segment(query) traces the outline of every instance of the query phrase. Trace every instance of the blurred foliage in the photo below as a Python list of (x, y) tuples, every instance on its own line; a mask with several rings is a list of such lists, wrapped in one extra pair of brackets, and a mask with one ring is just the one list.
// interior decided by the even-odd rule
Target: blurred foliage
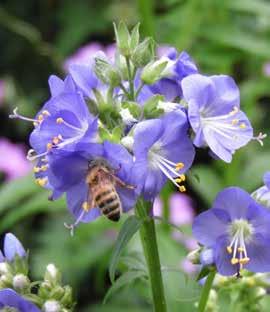
[[(270, 2), (261, 0), (161, 0), (113, 1), (76, 0), (54, 0), (36, 1), (2, 0), (0, 7), (0, 44), (1, 48), (0, 79), (6, 80), (5, 101), (0, 107), (1, 122), (0, 126), (1, 136), (10, 138), (13, 142), (23, 142), (27, 145), (27, 138), (31, 129), (29, 124), (7, 120), (8, 115), (16, 105), (23, 114), (33, 116), (49, 96), (47, 82), (48, 76), (53, 73), (64, 76), (63, 61), (81, 46), (90, 42), (97, 41), (106, 45), (114, 41), (112, 21), (124, 20), (131, 26), (140, 21), (143, 35), (153, 35), (158, 43), (175, 45), (179, 50), (187, 50), (196, 61), (202, 72), (209, 74), (223, 73), (232, 75), (239, 84), (241, 92), (241, 105), (251, 120), (256, 134), (261, 131), (269, 133), (270, 95), (270, 79), (264, 75), (263, 65), (270, 60)], [(41, 276), (44, 265), (54, 261), (62, 271), (68, 283), (74, 285), (79, 305), (76, 310), (97, 312), (116, 311), (151, 311), (144, 263), (136, 233), (121, 253), (116, 272), (117, 290), (103, 306), (101, 304), (111, 284), (108, 269), (118, 231), (125, 220), (118, 225), (113, 225), (103, 217), (89, 225), (81, 225), (72, 238), (62, 224), (69, 218), (63, 199), (52, 203), (47, 201), (48, 193), (37, 188), (32, 175), (0, 186), (0, 232), (14, 231), (31, 251), (32, 273), (35, 277)], [(267, 138), (263, 148), (255, 141), (236, 153), (230, 165), (209, 158), (206, 151), (199, 152), (188, 179), (188, 193), (193, 197), (197, 212), (208, 208), (217, 193), (225, 186), (237, 185), (251, 192), (262, 184), (261, 178), (263, 173), (270, 169), (269, 160), (270, 145)], [(167, 297), (170, 303), (169, 312), (178, 311), (181, 303), (181, 311), (194, 311), (200, 290), (199, 286), (181, 272), (180, 262), (188, 252), (181, 244), (171, 238), (172, 229), (168, 225), (158, 224), (158, 237)], [(168, 199), (173, 189), (169, 185), (162, 194), (165, 205), (165, 218), (169, 216)], [(130, 286), (121, 287), (119, 277), (129, 281)], [(221, 311), (226, 311), (228, 300), (225, 296)], [(131, 276), (124, 272), (131, 267)], [(264, 312), (268, 309), (265, 303)]]

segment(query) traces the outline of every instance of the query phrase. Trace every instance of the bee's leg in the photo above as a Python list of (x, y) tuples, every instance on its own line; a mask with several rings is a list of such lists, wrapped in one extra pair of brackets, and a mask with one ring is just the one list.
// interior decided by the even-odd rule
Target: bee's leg
[(118, 186), (129, 189), (135, 189), (136, 187), (132, 185), (127, 184), (124, 182), (119, 178), (115, 176), (113, 176), (114, 180)]

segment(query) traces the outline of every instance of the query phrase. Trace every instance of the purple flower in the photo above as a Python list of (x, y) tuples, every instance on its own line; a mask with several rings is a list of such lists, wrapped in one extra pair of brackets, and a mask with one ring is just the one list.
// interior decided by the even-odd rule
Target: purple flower
[(270, 172), (266, 172), (263, 177), (263, 180), (265, 185), (253, 192), (251, 196), (257, 201), (261, 204), (269, 208), (270, 206)]
[(184, 172), (186, 172), (192, 164), (194, 156), (194, 149), (192, 143), (187, 135), (188, 126), (185, 112), (179, 111), (166, 114), (161, 119), (150, 119), (137, 124), (134, 131), (134, 143), (133, 150), (135, 158), (135, 163), (132, 172), (132, 176), (135, 182), (133, 183), (137, 186), (136, 191), (143, 194), (146, 199), (153, 200), (169, 178), (180, 190), (184, 191), (184, 186), (180, 186), (180, 183), (185, 180)]
[(31, 167), (25, 156), (25, 152), (23, 146), (16, 144), (14, 144), (9, 141), (5, 138), (1, 138), (0, 141), (0, 171), (2, 171), (6, 176), (7, 180), (12, 180), (25, 175), (30, 171)]
[[(80, 222), (89, 222), (95, 219), (101, 215), (100, 209), (98, 207), (90, 208), (88, 206), (91, 201), (91, 195), (89, 192), (89, 187), (86, 181), (87, 176), (89, 172), (89, 167), (97, 160), (103, 160), (107, 166), (111, 168), (117, 178), (126, 184), (129, 184), (130, 180), (130, 173), (133, 162), (132, 157), (123, 146), (105, 141), (103, 144), (80, 144), (77, 151), (72, 153), (68, 152), (60, 151), (53, 156), (50, 162), (51, 175), (50, 182), (56, 192), (66, 192), (67, 204), (70, 212), (76, 219), (75, 226)], [(115, 186), (121, 202), (123, 211), (125, 212), (133, 208), (136, 198), (134, 190), (117, 183)]]
[(200, 254), (200, 263), (204, 266), (210, 265), (214, 263), (214, 250), (209, 248), (208, 249), (204, 249)]
[(62, 93), (76, 92), (76, 86), (71, 76), (69, 75), (63, 80), (55, 75), (51, 75), (48, 80), (49, 87), (50, 89), (51, 97), (54, 97), (59, 95)]
[(262, 206), (255, 202), (253, 198), (245, 191), (237, 187), (231, 187), (225, 189), (217, 195), (212, 208), (196, 217), (193, 226), (193, 234), (198, 241), (205, 246), (214, 250), (214, 259), (218, 272), (223, 275), (232, 275), (239, 272), (244, 265), (246, 269), (253, 272), (270, 272), (270, 253), (269, 249), (270, 241), (270, 212)]
[(61, 93), (53, 97), (46, 103), (34, 122), (35, 128), (30, 136), (30, 144), (37, 155), (28, 158), (32, 159), (41, 158), (47, 155), (52, 151), (56, 149), (74, 150), (78, 142), (83, 143), (90, 143), (97, 140), (97, 119), (89, 113), (87, 106), (81, 94), (77, 93), (72, 93)]
[(194, 143), (197, 147), (201, 147), (208, 145), (214, 154), (226, 162), (231, 162), (233, 152), (246, 144), (253, 138), (253, 131), (249, 121), (245, 114), (239, 108), (240, 99), (239, 90), (232, 78), (223, 75), (207, 77), (199, 74), (194, 74), (183, 79), (182, 86), (184, 98), (188, 105), (188, 117), (191, 125), (195, 133)]
[(26, 256), (26, 252), (20, 241), (11, 233), (7, 233), (5, 236), (4, 240), (4, 244), (3, 248), (4, 254), (0, 251), (0, 262), (4, 262), (6, 260), (10, 262), (13, 261), (16, 255), (22, 258)]
[(0, 308), (1, 310), (5, 308), (14, 308), (19, 312), (41, 312), (41, 310), (35, 305), (26, 299), (25, 299), (13, 290), (6, 288), (8, 289), (4, 289), (0, 290)]
[(93, 57), (97, 52), (102, 51), (104, 52), (107, 57), (111, 59), (114, 55), (116, 50), (116, 48), (115, 44), (111, 44), (106, 47), (102, 46), (100, 43), (96, 42), (92, 42), (80, 48), (64, 62), (64, 68), (67, 72), (69, 68), (69, 67), (74, 64), (79, 64), (86, 65), (90, 63)]
[(160, 94), (164, 95), (167, 101), (173, 101), (177, 97), (182, 97), (182, 93), (181, 82), (183, 78), (198, 72), (198, 70), (195, 64), (189, 55), (184, 51), (178, 55), (177, 50), (173, 47), (165, 49), (166, 53), (165, 55), (161, 55), (162, 58), (168, 59), (168, 62), (172, 64), (171, 69), (171, 74), (167, 77), (162, 79), (156, 83), (150, 86), (149, 89), (155, 94)]

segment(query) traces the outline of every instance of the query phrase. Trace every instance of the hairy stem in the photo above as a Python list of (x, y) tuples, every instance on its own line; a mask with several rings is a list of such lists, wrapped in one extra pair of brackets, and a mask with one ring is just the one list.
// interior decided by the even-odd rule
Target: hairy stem
[(213, 271), (211, 272), (210, 272), (207, 278), (202, 291), (199, 303), (198, 310), (200, 312), (204, 312), (205, 310), (206, 305), (209, 297), (210, 292), (214, 279), (216, 273), (217, 272)]
[(137, 203), (136, 212), (137, 216), (144, 221), (140, 229), (140, 234), (143, 250), (145, 257), (148, 269), (149, 276), (151, 287), (152, 295), (154, 310), (156, 312), (166, 312), (166, 304), (163, 284), (160, 264), (160, 260), (158, 250), (154, 220), (149, 217), (149, 212), (152, 207), (152, 203), (146, 202), (142, 200)]

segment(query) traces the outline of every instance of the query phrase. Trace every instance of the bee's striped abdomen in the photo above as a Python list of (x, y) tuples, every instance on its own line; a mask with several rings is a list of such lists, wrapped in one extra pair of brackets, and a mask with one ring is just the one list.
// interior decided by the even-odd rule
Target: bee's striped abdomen
[(96, 195), (95, 200), (97, 205), (100, 209), (102, 213), (103, 214), (108, 218), (113, 221), (117, 221), (120, 219), (121, 211), (122, 209), (120, 200), (118, 195), (115, 189), (113, 188), (109, 188), (105, 191), (104, 188)]

